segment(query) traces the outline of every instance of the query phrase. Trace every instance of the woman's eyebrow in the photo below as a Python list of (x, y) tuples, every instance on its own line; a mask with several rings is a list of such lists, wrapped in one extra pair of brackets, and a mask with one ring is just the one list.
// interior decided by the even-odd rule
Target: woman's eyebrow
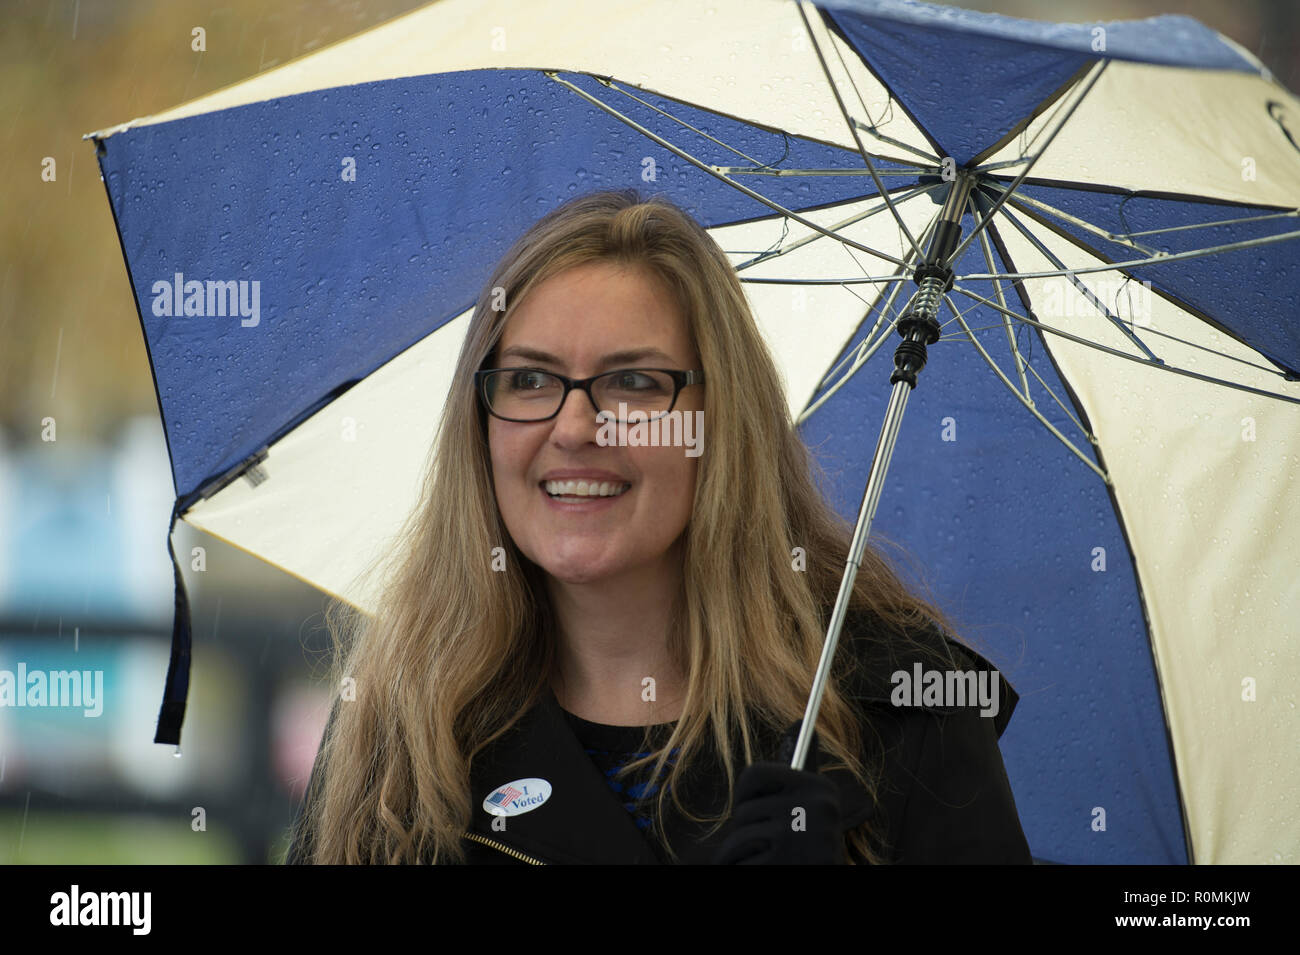
[[(649, 359), (660, 361), (671, 364), (674, 360), (664, 352), (656, 348), (647, 347), (620, 351), (605, 355), (599, 362), (601, 366), (634, 364)], [(500, 358), (516, 357), (532, 361), (560, 366), (565, 363), (559, 358), (544, 351), (521, 345), (506, 347), (501, 353)]]

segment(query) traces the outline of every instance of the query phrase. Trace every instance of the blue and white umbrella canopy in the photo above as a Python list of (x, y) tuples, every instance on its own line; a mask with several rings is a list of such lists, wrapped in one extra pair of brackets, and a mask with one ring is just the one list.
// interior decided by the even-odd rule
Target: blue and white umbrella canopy
[[(535, 220), (579, 192), (631, 186), (667, 195), (706, 225), (736, 266), (780, 367), (804, 437), (837, 479), (835, 506), (855, 517), (889, 391), (895, 322), (914, 291), (911, 272), (954, 175), (972, 183), (940, 339), (911, 399), (873, 530), (904, 543), (926, 568), (940, 598), (1023, 698), (1001, 744), (1033, 855), (1059, 863), (1297, 862), (1300, 847), (1296, 631), (1300, 594), (1292, 541), (1300, 525), (1300, 321), (1300, 102), (1238, 45), (1185, 17), (1084, 25), (1038, 23), (893, 0), (521, 3), (444, 0), (171, 111), (93, 134), (153, 364), (181, 517), (352, 604), (373, 607), (378, 562), (414, 502), (473, 302), (496, 259)], [(159, 741), (177, 742), (188, 658), (180, 647), (170, 690), (182, 702), (160, 723)]]

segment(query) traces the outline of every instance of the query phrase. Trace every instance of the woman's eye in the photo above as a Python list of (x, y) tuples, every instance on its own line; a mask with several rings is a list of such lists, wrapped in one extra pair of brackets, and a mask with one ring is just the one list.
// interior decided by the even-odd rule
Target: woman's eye
[(627, 372), (616, 377), (615, 382), (616, 387), (634, 391), (654, 389), (658, 384), (648, 376), (633, 372)]
[(540, 376), (534, 372), (518, 372), (510, 377), (510, 385), (513, 390), (521, 391), (524, 390), (534, 390), (540, 386)]

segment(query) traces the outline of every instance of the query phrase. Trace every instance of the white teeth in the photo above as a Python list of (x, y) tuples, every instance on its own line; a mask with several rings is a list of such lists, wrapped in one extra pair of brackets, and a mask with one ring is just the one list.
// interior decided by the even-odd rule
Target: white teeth
[(590, 482), (583, 480), (571, 480), (567, 481), (550, 481), (544, 482), (544, 487), (547, 493), (552, 496), (581, 497), (605, 497), (618, 496), (630, 488), (630, 484), (613, 482)]

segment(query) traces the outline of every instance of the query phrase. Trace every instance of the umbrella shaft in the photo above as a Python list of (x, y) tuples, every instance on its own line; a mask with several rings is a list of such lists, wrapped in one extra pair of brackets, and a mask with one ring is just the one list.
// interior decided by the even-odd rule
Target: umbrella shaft
[(792, 757), (792, 769), (803, 769), (829, 672), (860, 564), (879, 501), (885, 478), (901, 424), (902, 416), (913, 385), (901, 377), (895, 383), (876, 448), (861, 505), (856, 528), (850, 546), (843, 578), (829, 625), (829, 629)]
[(803, 769), (839, 637), (890, 462), (908, 398), (916, 383), (916, 375), (926, 364), (926, 347), (938, 340), (940, 329), (937, 319), (941, 298), (952, 285), (953, 275), (947, 261), (961, 238), (961, 221), (973, 179), (963, 170), (952, 182), (924, 263), (918, 266), (914, 275), (919, 289), (897, 325), (903, 339), (895, 354), (895, 369), (890, 379), (893, 389), (875, 451), (842, 581), (792, 758), (792, 769)]

